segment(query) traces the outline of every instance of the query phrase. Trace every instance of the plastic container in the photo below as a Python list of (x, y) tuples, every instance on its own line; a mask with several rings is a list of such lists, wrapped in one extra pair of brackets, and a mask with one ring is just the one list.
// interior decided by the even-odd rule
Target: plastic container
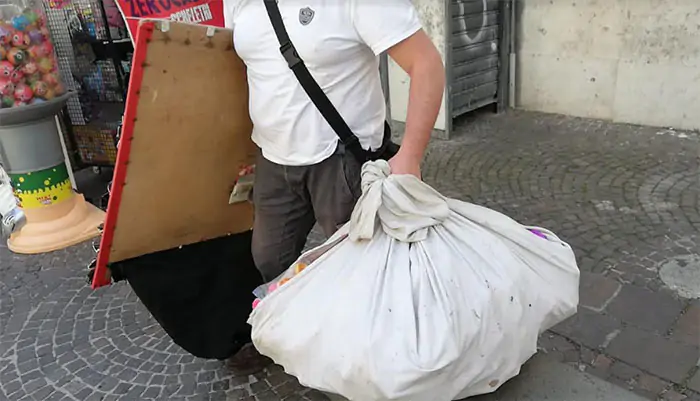
[(58, 70), (58, 65), (45, 14), (41, 1), (35, 2), (14, 0), (7, 4), (0, 5), (0, 92), (2, 108), (9, 108), (44, 102), (64, 94), (66, 90)]

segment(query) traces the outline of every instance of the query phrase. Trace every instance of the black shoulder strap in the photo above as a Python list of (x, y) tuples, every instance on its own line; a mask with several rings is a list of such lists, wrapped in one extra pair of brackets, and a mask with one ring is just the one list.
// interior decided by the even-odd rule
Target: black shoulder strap
[(358, 139), (349, 127), (313, 77), (298, 54), (288, 35), (276, 0), (263, 0), (274, 31), (280, 44), (280, 51), (306, 93), (348, 150), (360, 160), (368, 160), (370, 156), (369, 152), (363, 149)]

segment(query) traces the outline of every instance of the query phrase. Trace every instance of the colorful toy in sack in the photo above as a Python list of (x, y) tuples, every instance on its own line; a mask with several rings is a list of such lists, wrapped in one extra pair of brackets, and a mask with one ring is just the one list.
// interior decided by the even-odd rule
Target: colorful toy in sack
[[(362, 195), (348, 223), (323, 245), (304, 254), (286, 273), (255, 291), (258, 300), (248, 320), (254, 347), (298, 379), (302, 385), (352, 400), (373, 401), (449, 401), (493, 392), (519, 373), (521, 366), (537, 352), (538, 334), (577, 313), (579, 272), (572, 248), (547, 229), (525, 226), (496, 211), (444, 196), (413, 176), (391, 175), (387, 161), (365, 163), (362, 174)], [(300, 274), (295, 273), (300, 262), (307, 266)], [(287, 278), (286, 284), (274, 286)]]
[(295, 263), (292, 269), (288, 270), (285, 274), (272, 282), (267, 284), (267, 290), (263, 293), (258, 292), (256, 295), (261, 296), (254, 300), (252, 307), (254, 309), (260, 304), (262, 300), (266, 295), (270, 294), (288, 282), (306, 269), (308, 265), (305, 263), (300, 261)]

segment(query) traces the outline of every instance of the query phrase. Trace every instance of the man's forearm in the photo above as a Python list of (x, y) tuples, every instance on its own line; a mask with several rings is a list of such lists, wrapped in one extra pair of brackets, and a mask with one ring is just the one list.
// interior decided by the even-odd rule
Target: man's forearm
[(445, 85), (445, 76), (444, 67), (438, 51), (436, 51), (426, 54), (407, 71), (411, 79), (410, 84), (407, 117), (404, 136), (401, 146), (401, 152), (412, 158), (422, 159), (428, 144), (438, 115), (441, 107)]

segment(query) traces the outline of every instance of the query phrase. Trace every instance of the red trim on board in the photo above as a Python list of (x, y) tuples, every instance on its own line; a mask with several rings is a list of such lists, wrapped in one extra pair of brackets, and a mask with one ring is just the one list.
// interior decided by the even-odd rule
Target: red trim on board
[(96, 289), (100, 287), (109, 285), (111, 280), (106, 276), (107, 272), (111, 248), (113, 242), (120, 205), (127, 174), (127, 166), (130, 155), (131, 147), (139, 100), (139, 95), (142, 83), (148, 45), (156, 25), (152, 21), (143, 21), (139, 26), (137, 33), (129, 85), (125, 106), (125, 110), (119, 148), (117, 155), (111, 193), (109, 199), (107, 211), (91, 289)]

